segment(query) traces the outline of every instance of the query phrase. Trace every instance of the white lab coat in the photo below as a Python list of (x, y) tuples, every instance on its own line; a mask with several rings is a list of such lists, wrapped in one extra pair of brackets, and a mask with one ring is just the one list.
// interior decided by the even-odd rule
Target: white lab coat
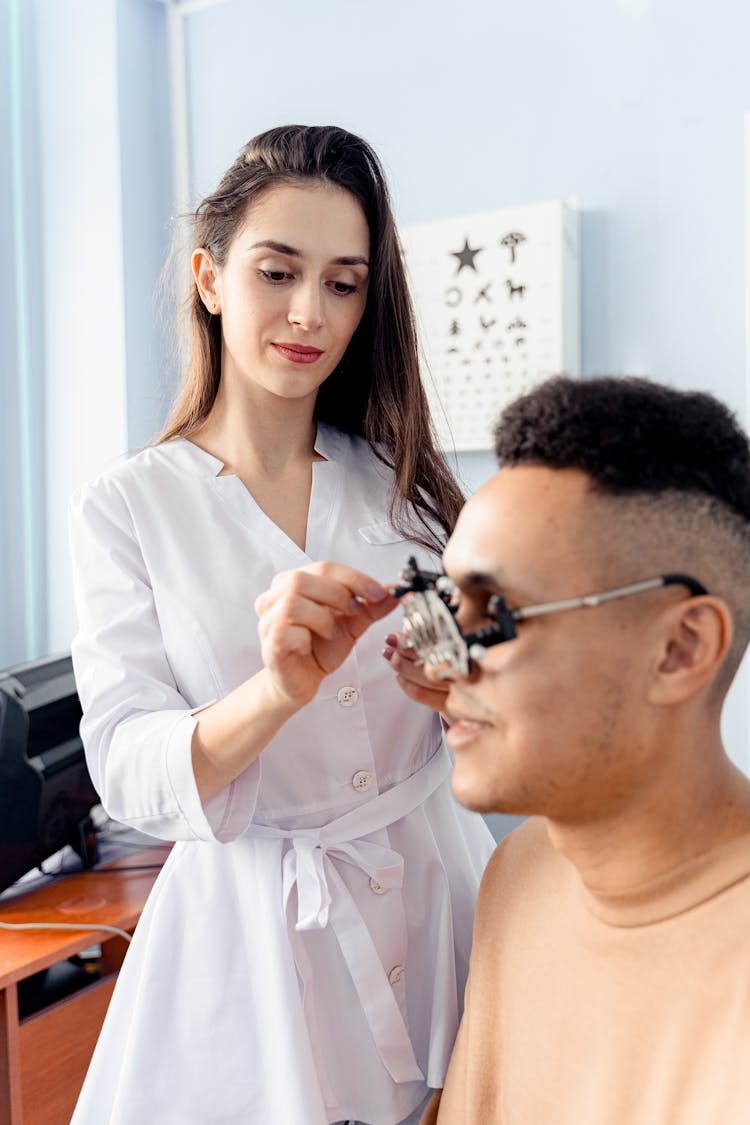
[(493, 842), (482, 820), (457, 806), (449, 790), (449, 759), (435, 714), (405, 698), (381, 654), (384, 634), (399, 627), (399, 614), (371, 628), (309, 705), (288, 722), (251, 767), (203, 807), (191, 771), (190, 747), (195, 711), (232, 690), (261, 666), (254, 600), (278, 571), (325, 558), (347, 563), (384, 582), (393, 582), (414, 547), (394, 532), (387, 518), (391, 475), (363, 442), (321, 424), (315, 448), (325, 459), (314, 464), (305, 553), (265, 516), (237, 477), (219, 474), (223, 463), (182, 438), (145, 450), (80, 490), (71, 501), (71, 537), (79, 628), (72, 653), (83, 710), (82, 735), (93, 780), (111, 817), (160, 838), (178, 841), (154, 886), (124, 964), (72, 1125), (320, 1125), (349, 1118), (379, 1125), (394, 1125), (417, 1107), (429, 1087), (441, 1087), (460, 1014), (476, 890)]

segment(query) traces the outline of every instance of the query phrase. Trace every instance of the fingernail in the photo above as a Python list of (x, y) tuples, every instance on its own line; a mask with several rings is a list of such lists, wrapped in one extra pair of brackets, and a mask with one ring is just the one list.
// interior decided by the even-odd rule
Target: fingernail
[(379, 584), (375, 582), (370, 582), (366, 588), (367, 596), (373, 600), (381, 600), (387, 595), (387, 591)]
[(382, 652), (382, 656), (389, 661), (391, 660), (395, 652), (394, 648), (385, 648)]
[(356, 614), (360, 611), (361, 605), (359, 601), (353, 596), (350, 601), (348, 609), (348, 613), (352, 614)]
[(398, 639), (396, 635), (391, 633), (386, 636), (384, 640), (384, 643), (394, 649), (398, 647)]

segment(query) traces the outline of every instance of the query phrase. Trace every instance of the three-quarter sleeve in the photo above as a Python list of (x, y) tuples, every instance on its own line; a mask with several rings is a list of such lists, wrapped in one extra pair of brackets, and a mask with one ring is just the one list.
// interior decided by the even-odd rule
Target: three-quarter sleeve
[(70, 501), (69, 522), (74, 588), (79, 626), (71, 651), (83, 715), (81, 734), (93, 783), (109, 816), (163, 839), (231, 840), (241, 834), (252, 820), (260, 775), (260, 761), (255, 762), (219, 794), (202, 805), (192, 769), (191, 745), (196, 713), (213, 699), (188, 701), (179, 690), (168, 659), (150, 576), (127, 503), (114, 481), (104, 478), (79, 490)]

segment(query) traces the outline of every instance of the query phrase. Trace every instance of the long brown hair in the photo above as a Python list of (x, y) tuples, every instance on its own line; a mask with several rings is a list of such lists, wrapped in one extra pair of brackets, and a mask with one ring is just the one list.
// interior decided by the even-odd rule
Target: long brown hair
[[(251, 204), (272, 186), (309, 180), (326, 182), (345, 189), (359, 201), (368, 223), (371, 244), (369, 289), (365, 312), (339, 365), (321, 386), (316, 402), (315, 417), (345, 432), (366, 438), (378, 458), (394, 470), (395, 477), (390, 514), (393, 524), (409, 538), (438, 551), (451, 532), (464, 498), (436, 442), (420, 373), (414, 315), (384, 173), (376, 154), (362, 138), (334, 126), (292, 126), (274, 128), (246, 143), (214, 191), (199, 204), (192, 219), (192, 245), (207, 248), (217, 268), (222, 268), (230, 245)], [(183, 383), (158, 442), (190, 434), (207, 418), (217, 395), (221, 374), (221, 320), (208, 312), (192, 280), (182, 308), (182, 333), (187, 358)]]

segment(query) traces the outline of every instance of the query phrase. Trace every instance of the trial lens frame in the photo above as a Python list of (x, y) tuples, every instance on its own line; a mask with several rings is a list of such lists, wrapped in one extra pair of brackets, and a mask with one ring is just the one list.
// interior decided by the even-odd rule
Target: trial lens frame
[(457, 591), (451, 579), (445, 574), (419, 569), (415, 557), (410, 557), (400, 576), (400, 583), (392, 590), (394, 597), (401, 598), (405, 619), (406, 646), (414, 649), (421, 660), (430, 665), (447, 664), (451, 673), (463, 677), (468, 675), (471, 662), (483, 660), (487, 648), (514, 639), (517, 635), (517, 623), (530, 618), (581, 608), (592, 608), (608, 602), (669, 585), (684, 585), (695, 597), (709, 593), (699, 581), (686, 574), (672, 573), (589, 595), (509, 610), (500, 594), (492, 596), (487, 604), (488, 616), (494, 617), (494, 623), (465, 635), (455, 617), (458, 607)]

